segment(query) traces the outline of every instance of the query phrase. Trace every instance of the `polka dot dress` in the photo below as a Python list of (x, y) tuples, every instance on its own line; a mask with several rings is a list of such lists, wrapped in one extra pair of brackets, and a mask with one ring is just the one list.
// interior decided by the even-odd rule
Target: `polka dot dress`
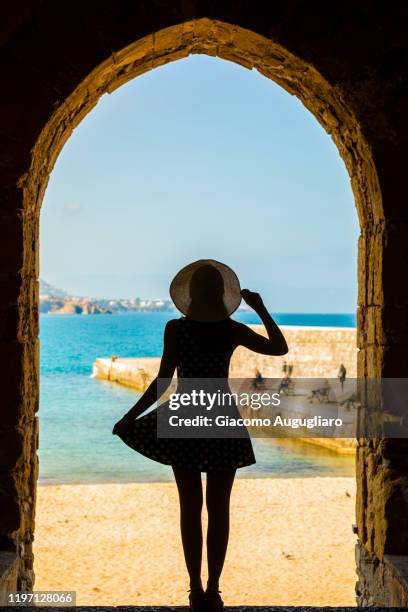
[[(253, 464), (255, 460), (252, 444), (249, 436), (233, 438), (157, 438), (157, 409), (135, 420), (130, 425), (128, 431), (121, 436), (122, 440), (130, 447), (143, 455), (160, 463), (188, 469), (203, 471), (218, 471), (228, 469), (235, 469)], [(177, 322), (177, 378), (228, 378), (229, 365), (233, 349), (227, 346), (221, 351), (215, 352), (208, 348), (204, 351), (202, 345), (197, 344), (197, 326), (210, 324), (201, 324), (183, 316)], [(228, 321), (210, 325), (218, 325), (221, 332), (223, 325), (228, 325)], [(158, 410), (167, 408), (166, 402)]]

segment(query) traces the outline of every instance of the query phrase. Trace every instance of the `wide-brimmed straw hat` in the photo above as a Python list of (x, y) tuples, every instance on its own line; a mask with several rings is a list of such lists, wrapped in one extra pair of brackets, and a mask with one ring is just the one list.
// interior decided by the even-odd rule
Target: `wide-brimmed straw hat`
[(194, 320), (205, 322), (216, 322), (227, 318), (239, 307), (241, 300), (241, 291), (238, 277), (230, 267), (218, 261), (210, 259), (202, 259), (189, 264), (180, 270), (173, 279), (170, 286), (170, 295), (177, 309), (190, 318)]

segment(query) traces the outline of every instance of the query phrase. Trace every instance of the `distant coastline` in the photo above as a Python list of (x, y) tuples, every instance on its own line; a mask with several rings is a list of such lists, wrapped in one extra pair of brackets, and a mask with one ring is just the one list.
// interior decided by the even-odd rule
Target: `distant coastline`
[[(103, 298), (78, 296), (72, 295), (65, 291), (57, 288), (40, 279), (40, 313), (55, 315), (89, 315), (146, 313), (155, 312), (179, 314), (171, 301), (158, 298), (145, 298), (137, 297), (128, 299), (116, 298)], [(273, 316), (279, 325), (314, 327), (356, 327), (356, 313), (303, 313), (299, 312), (281, 313), (274, 312)], [(257, 316), (249, 309), (244, 307), (237, 310), (239, 320), (245, 323), (254, 324), (259, 322)]]
[(86, 315), (103, 314), (115, 314), (137, 312), (163, 312), (176, 311), (173, 303), (169, 300), (134, 297), (130, 299), (113, 298), (113, 299), (88, 296), (87, 297), (70, 295), (66, 291), (59, 289), (40, 279), (40, 312), (43, 314), (76, 314)]

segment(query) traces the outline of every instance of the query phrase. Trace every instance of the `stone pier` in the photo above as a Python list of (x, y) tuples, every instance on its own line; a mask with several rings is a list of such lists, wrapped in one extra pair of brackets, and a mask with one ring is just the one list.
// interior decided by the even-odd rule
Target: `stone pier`
[[(289, 353), (282, 357), (273, 357), (254, 353), (242, 347), (236, 350), (231, 361), (230, 378), (237, 378), (253, 377), (256, 370), (260, 371), (265, 378), (278, 378), (282, 376), (282, 367), (284, 362), (293, 365), (293, 376), (297, 378), (311, 378), (315, 377), (336, 378), (341, 363), (345, 364), (348, 379), (356, 376), (357, 351), (356, 344), (356, 330), (352, 328), (334, 328), (290, 326), (281, 326), (289, 347)], [(93, 365), (93, 376), (99, 378), (119, 383), (143, 391), (157, 374), (160, 362), (160, 357), (142, 358), (122, 358), (114, 356), (97, 358)], [(263, 325), (251, 325), (250, 327), (259, 333), (266, 335)]]

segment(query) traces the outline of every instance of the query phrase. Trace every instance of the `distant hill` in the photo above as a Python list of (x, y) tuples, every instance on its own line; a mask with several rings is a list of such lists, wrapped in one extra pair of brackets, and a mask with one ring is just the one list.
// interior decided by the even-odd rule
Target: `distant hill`
[(48, 295), (61, 298), (64, 298), (68, 296), (67, 292), (63, 290), (57, 288), (40, 278), (39, 283), (40, 295)]
[(40, 288), (40, 312), (54, 314), (107, 314), (128, 312), (149, 311), (165, 311), (174, 310), (174, 306), (171, 301), (159, 299), (143, 299), (138, 297), (130, 299), (113, 299), (89, 297), (75, 296), (70, 295), (65, 291), (57, 288), (40, 278), (39, 284)]

